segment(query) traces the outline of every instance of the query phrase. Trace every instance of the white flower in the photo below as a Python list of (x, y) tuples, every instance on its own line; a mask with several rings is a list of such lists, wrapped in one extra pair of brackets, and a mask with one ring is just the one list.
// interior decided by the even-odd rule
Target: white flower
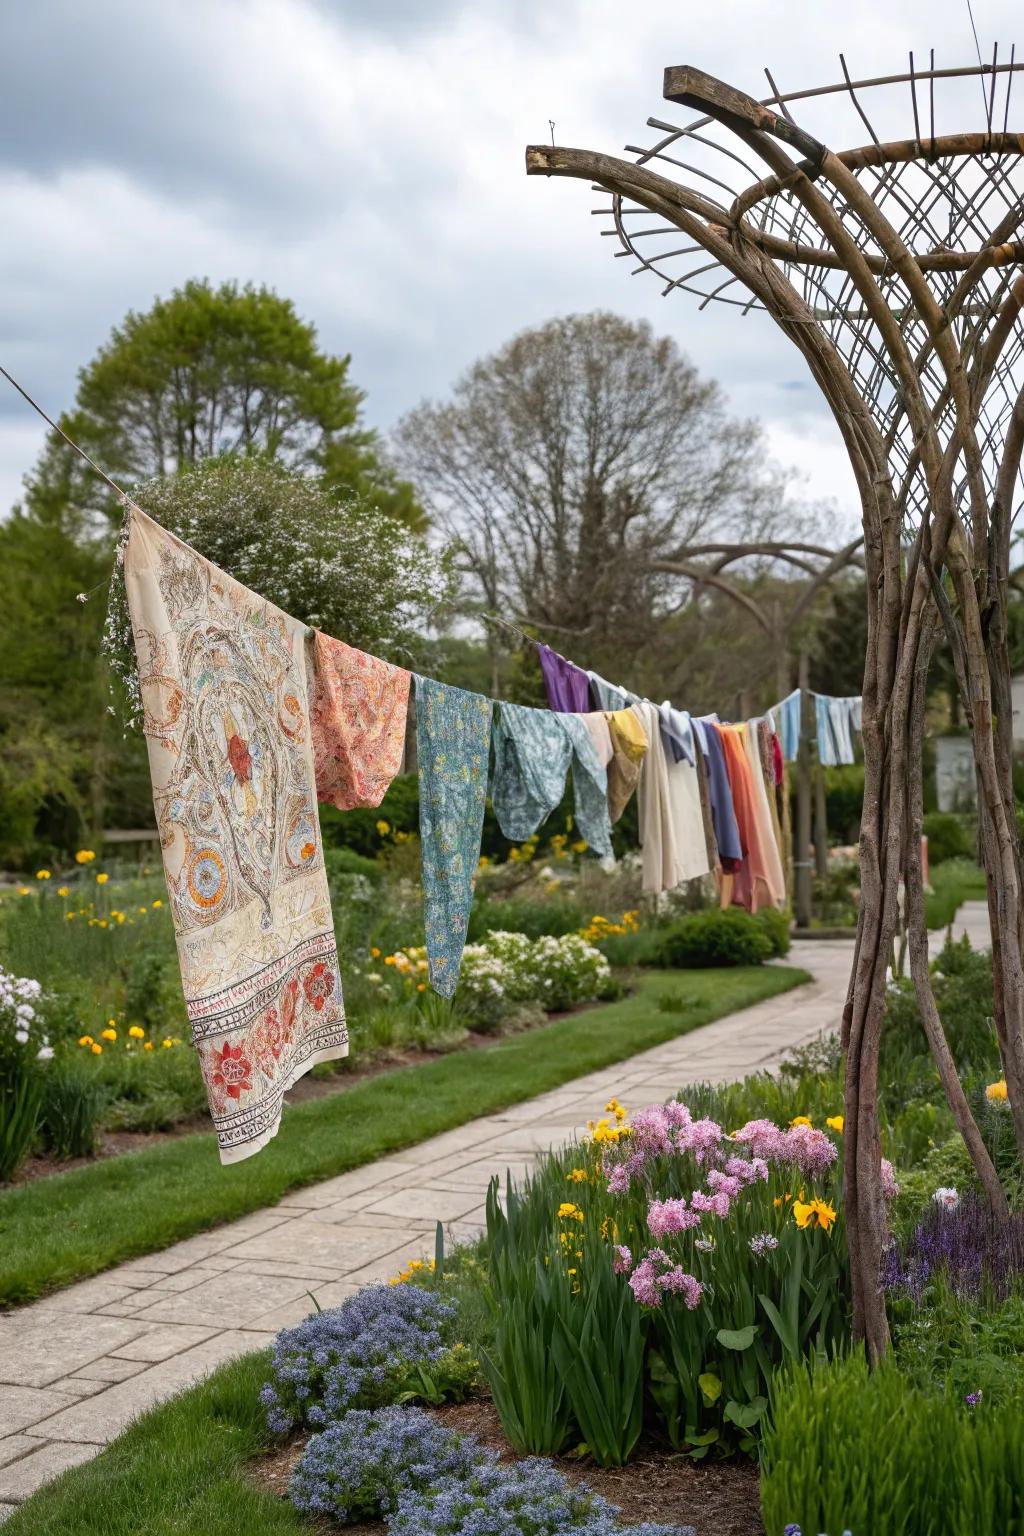
[(19, 1029), (15, 1031), (15, 1039), (18, 1044), (26, 1044), (29, 1039), (29, 1034), (27, 1030), (23, 1029)]
[(37, 1053), (37, 1060), (48, 1060), (54, 1057), (54, 1049), (48, 1045), (43, 1045)]
[(934, 1192), (932, 1198), (935, 1203), (946, 1209), (954, 1209), (960, 1202), (960, 1197), (955, 1187), (939, 1187)]

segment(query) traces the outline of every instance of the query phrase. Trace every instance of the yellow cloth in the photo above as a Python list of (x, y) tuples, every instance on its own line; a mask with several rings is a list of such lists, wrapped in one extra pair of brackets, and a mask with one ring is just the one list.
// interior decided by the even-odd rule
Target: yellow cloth
[(640, 777), (641, 765), (649, 747), (649, 738), (640, 719), (631, 707), (606, 714), (613, 752), (608, 768), (608, 803), (610, 820), (614, 823), (618, 821), (635, 790)]

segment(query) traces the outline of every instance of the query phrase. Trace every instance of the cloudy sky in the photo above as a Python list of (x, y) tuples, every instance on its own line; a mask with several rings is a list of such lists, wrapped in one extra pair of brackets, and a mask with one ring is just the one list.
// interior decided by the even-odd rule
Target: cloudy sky
[[(267, 283), (294, 299), (327, 348), (353, 354), (352, 377), (368, 391), (367, 416), (383, 430), (422, 398), (444, 395), (463, 367), (519, 330), (560, 313), (604, 307), (651, 321), (722, 382), (736, 411), (762, 417), (776, 455), (805, 474), (807, 493), (834, 499), (837, 519), (848, 520), (853, 499), (844, 455), (798, 359), (767, 320), (674, 295), (665, 299), (650, 276), (630, 277), (588, 211), (601, 200), (580, 183), (525, 177), (523, 147), (547, 139), (553, 118), (557, 142), (619, 152), (626, 143), (649, 142), (646, 117), (672, 115), (660, 96), (663, 66), (690, 62), (761, 97), (766, 64), (784, 90), (836, 81), (843, 48), (855, 78), (899, 71), (934, 45), (940, 66), (974, 61), (966, 0), (778, 0), (774, 7), (745, 0), (155, 0), (38, 0), (2, 8), (0, 38), (0, 360), (54, 413), (72, 404), (76, 373), (123, 315), (193, 276)], [(0, 379), (0, 512), (11, 505), (42, 441), (38, 422)], [(973, 0), (983, 53), (1024, 44), (1018, 0)], [(825, 104), (810, 126), (838, 148), (865, 136), (828, 117), (842, 105)], [(1009, 127), (1024, 127), (1024, 89), (1019, 89)]]

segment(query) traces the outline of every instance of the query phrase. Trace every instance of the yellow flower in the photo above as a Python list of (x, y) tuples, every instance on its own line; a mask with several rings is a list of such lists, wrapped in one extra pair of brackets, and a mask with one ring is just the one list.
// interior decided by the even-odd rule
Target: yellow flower
[(484, 869), (490, 866), (491, 861), (488, 855), (481, 854), (478, 860), (478, 869)]
[(567, 1173), (567, 1180), (576, 1183), (586, 1182), (588, 1179), (588, 1175), (585, 1169), (576, 1166)]
[(49, 880), (51, 877), (51, 872), (47, 869), (41, 869), (36, 872), (36, 879), (42, 881)]
[(587, 842), (584, 840), (579, 840), (571, 843), (571, 850), (576, 853), (581, 853), (587, 850), (588, 846)]
[(67, 897), (70, 893), (69, 887), (65, 886), (57, 887), (57, 894), (61, 897)]
[(818, 1225), (828, 1233), (836, 1219), (836, 1211), (831, 1205), (815, 1197), (808, 1203), (798, 1200), (793, 1203), (793, 1215), (798, 1228), (805, 1229)]
[(774, 1197), (773, 1204), (775, 1208), (780, 1208), (783, 1202), (781, 1197)]
[(416, 990), (420, 993), (424, 992), (426, 989), (426, 984), (421, 982), (417, 984)]
[(387, 966), (394, 966), (396, 962), (396, 957), (392, 954), (384, 957), (384, 964)]
[(175, 1042), (172, 1038), (165, 1037), (162, 1042), (162, 1046), (164, 1049), (168, 1049), (172, 1048)]
[(73, 920), (77, 914), (75, 912), (66, 912), (65, 915), (65, 920)]
[(99, 919), (98, 922), (98, 926), (104, 929), (108, 927), (108, 923), (106, 919)]
[(146, 1051), (152, 1051), (154, 1048), (152, 1041), (145, 1041), (143, 1048)]
[(986, 1098), (991, 1102), (999, 1102), (1006, 1101), (1008, 1097), (1008, 1092), (1006, 1080), (1002, 1079), (992, 1083), (986, 1087), (985, 1094)]
[(79, 865), (83, 865), (94, 860), (96, 856), (94, 851), (86, 849), (76, 851), (75, 860)]
[(390, 825), (388, 821), (383, 819), (378, 819), (376, 823), (376, 829), (379, 835), (384, 836), (388, 834), (390, 830)]
[(370, 949), (370, 954), (371, 958), (375, 959), (380, 958), (381, 952), (378, 946), (372, 946)]
[(109, 874), (105, 872), (101, 872), (96, 875), (96, 883), (99, 885), (103, 885), (107, 883), (109, 879)]
[(576, 1205), (571, 1202), (564, 1202), (559, 1205), (557, 1214), (560, 1220), (574, 1219), (581, 1222), (585, 1219), (583, 1211)]
[(93, 1037), (87, 1034), (86, 1034), (79, 1038), (78, 1043), (80, 1047), (84, 1047), (94, 1045)]
[(517, 861), (521, 858), (520, 850), (516, 847), (512, 847), (509, 851), (509, 856), (510, 861)]
[(139, 914), (146, 915), (148, 910), (146, 906), (140, 906), (138, 909)]
[(160, 909), (163, 905), (162, 900), (156, 898), (152, 903), (152, 907), (155, 909)]
[(791, 1127), (802, 1126), (811, 1126), (812, 1122), (809, 1117), (803, 1115), (799, 1115), (790, 1120), (789, 1124)]
[(98, 1042), (94, 1042), (91, 1047), (91, 1053), (97, 1055), (102, 1054), (103, 1048)]
[(26, 886), (18, 886), (18, 894), (22, 896), (26, 896), (30, 894), (30, 888)]
[(145, 1035), (145, 1030), (135, 1024), (129, 1028), (128, 1033), (131, 1038), (136, 1039), (144, 1039)]
[(115, 1028), (111, 1027), (106, 1027), (101, 1033), (101, 1038), (108, 1041), (116, 1041), (117, 1037), (117, 1032)]
[(844, 1116), (840, 1114), (826, 1118), (826, 1127), (842, 1135), (844, 1128)]

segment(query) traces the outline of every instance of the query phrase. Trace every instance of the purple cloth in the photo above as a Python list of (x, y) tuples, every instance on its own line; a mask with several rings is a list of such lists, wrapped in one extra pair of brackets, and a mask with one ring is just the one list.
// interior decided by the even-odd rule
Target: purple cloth
[(550, 708), (558, 712), (585, 713), (591, 710), (589, 678), (584, 671), (545, 645), (539, 643), (537, 648)]
[(708, 787), (713, 826), (720, 858), (740, 861), (744, 856), (721, 740), (716, 730), (703, 728), (705, 722), (699, 722), (698, 734), (707, 769)]

